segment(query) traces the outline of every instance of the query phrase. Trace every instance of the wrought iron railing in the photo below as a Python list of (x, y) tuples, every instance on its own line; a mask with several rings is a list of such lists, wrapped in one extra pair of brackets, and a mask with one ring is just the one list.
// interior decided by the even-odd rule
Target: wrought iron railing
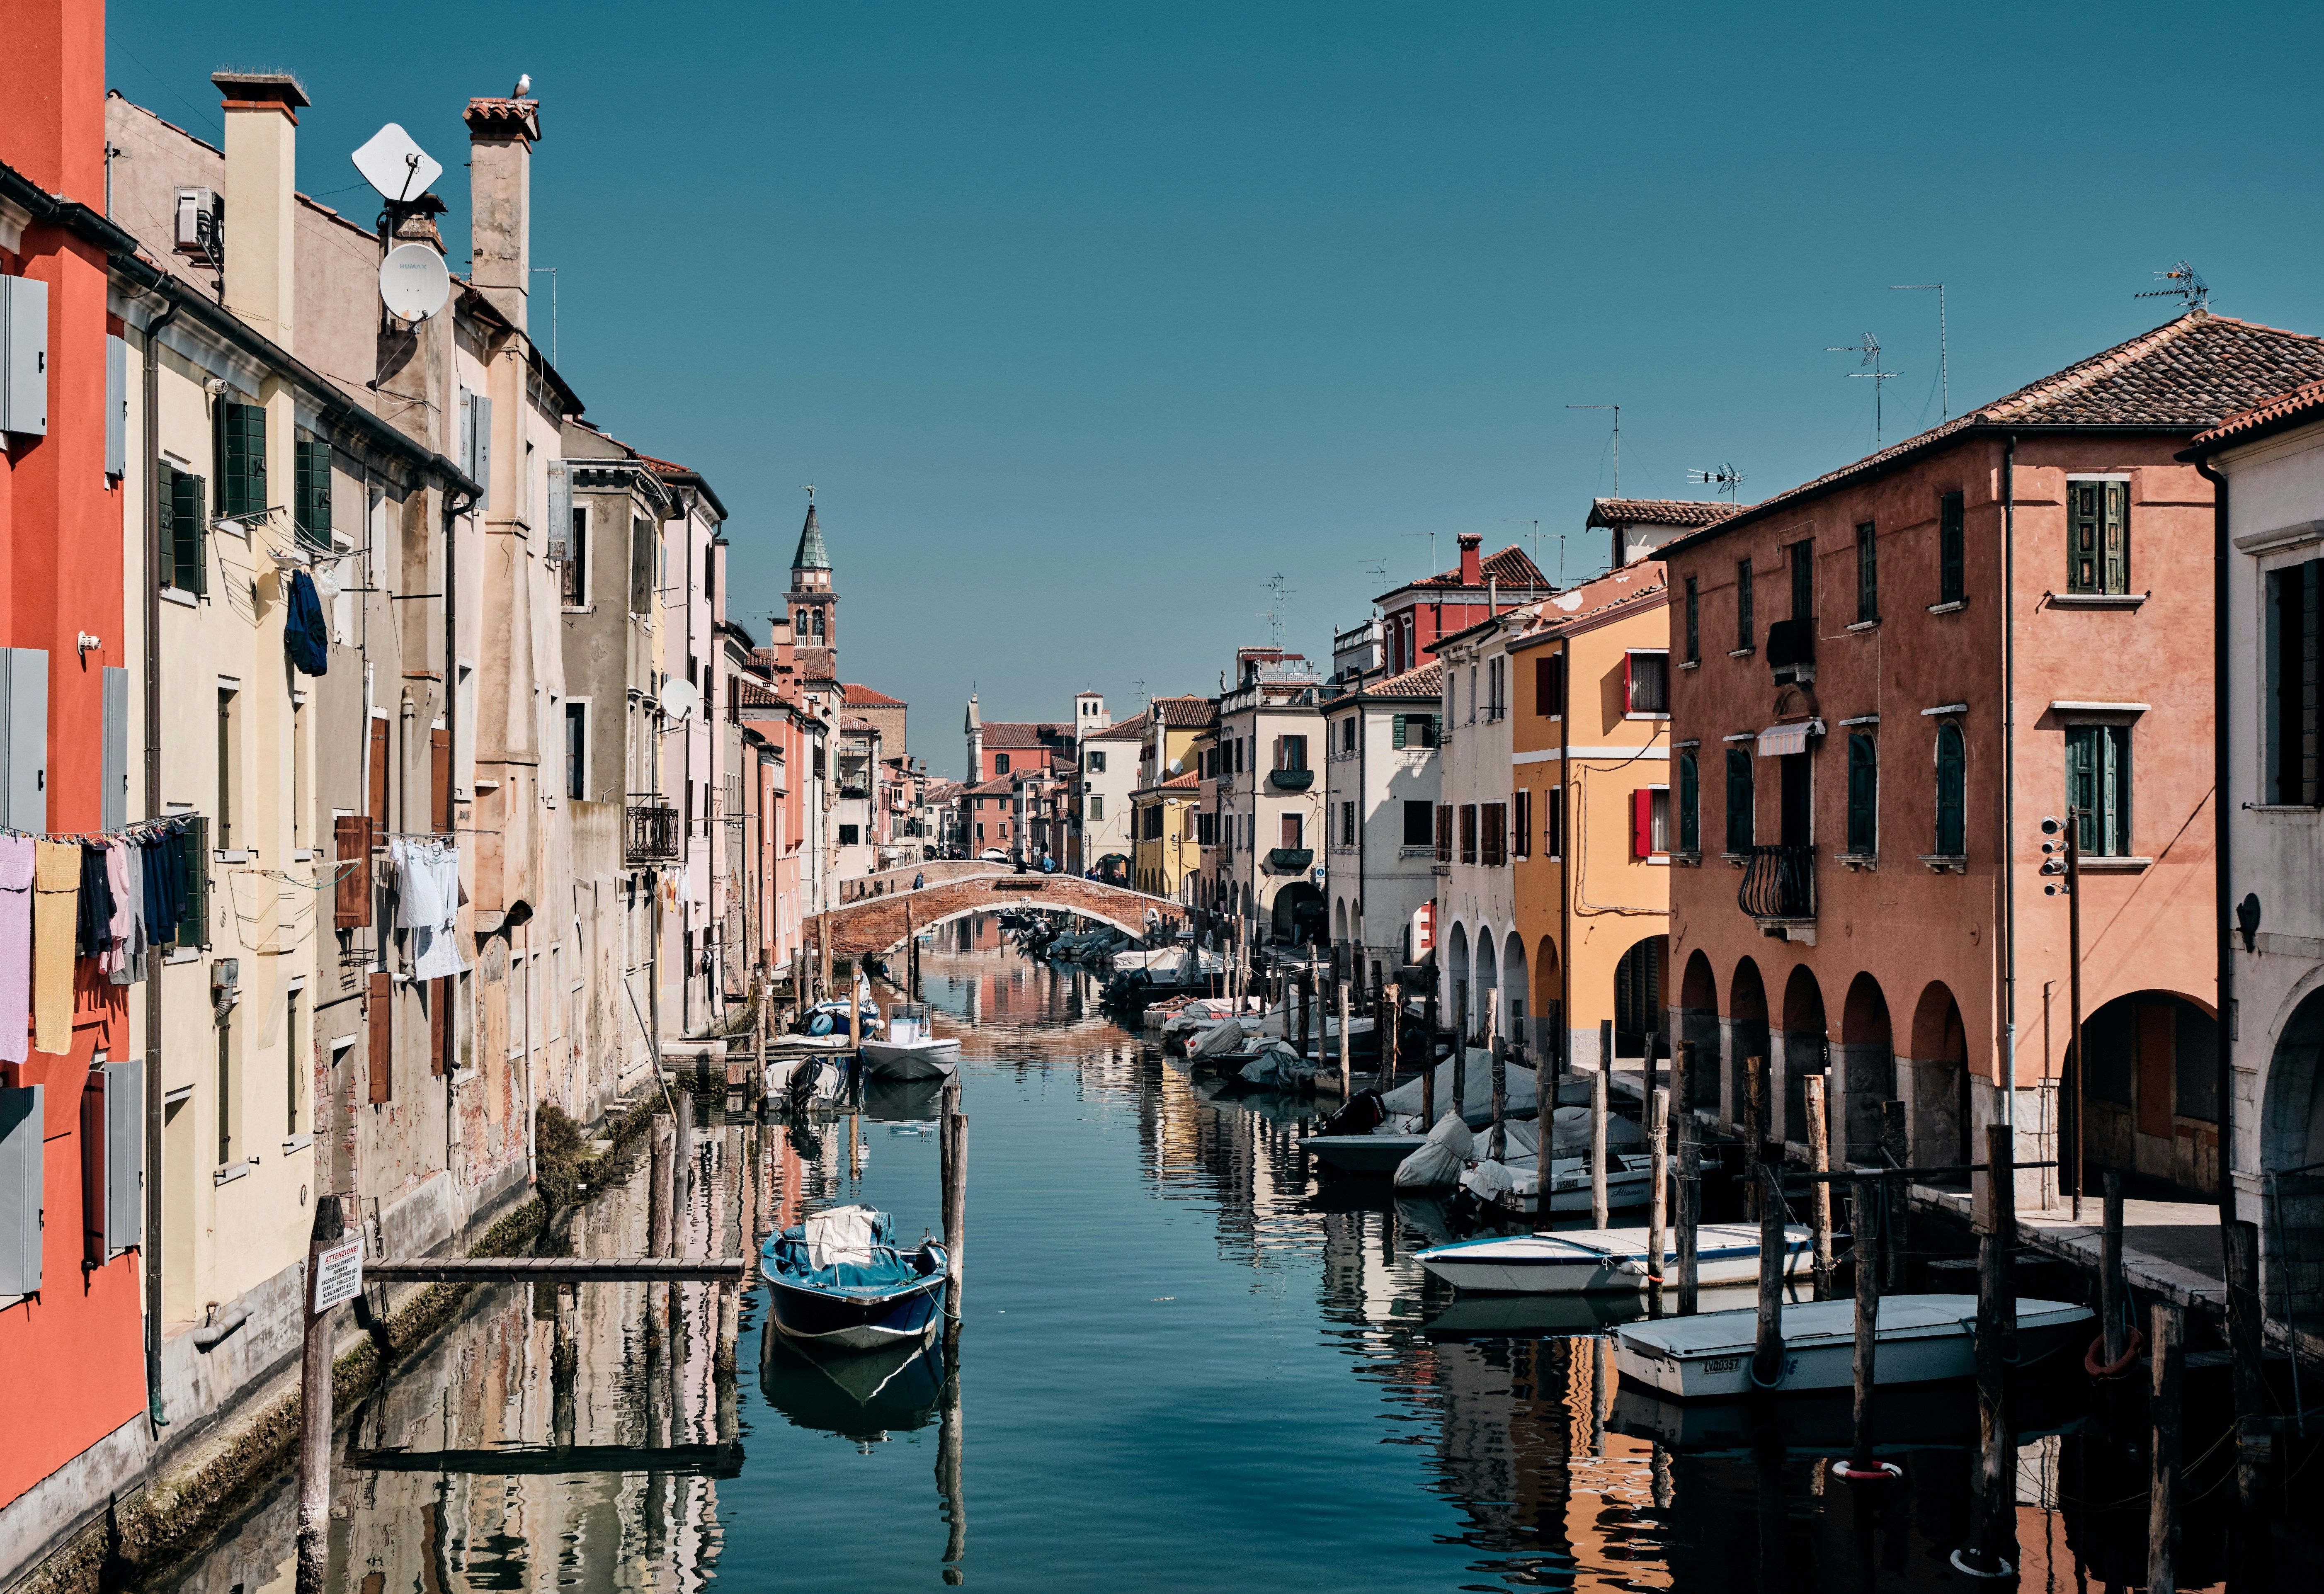
[(632, 865), (677, 861), (680, 853), (680, 828), (678, 810), (668, 804), (628, 804), (625, 859)]
[(1313, 769), (1277, 769), (1269, 770), (1268, 782), (1277, 791), (1292, 792), (1305, 791), (1313, 786), (1314, 777)]
[(1811, 845), (1755, 845), (1747, 850), (1744, 877), (1738, 890), (1738, 904), (1744, 912), (1760, 919), (1812, 920), (1816, 915), (1813, 865), (1814, 848)]
[(1278, 848), (1271, 849), (1266, 855), (1266, 866), (1269, 873), (1281, 874), (1303, 874), (1312, 864), (1314, 856), (1313, 850), (1308, 848)]

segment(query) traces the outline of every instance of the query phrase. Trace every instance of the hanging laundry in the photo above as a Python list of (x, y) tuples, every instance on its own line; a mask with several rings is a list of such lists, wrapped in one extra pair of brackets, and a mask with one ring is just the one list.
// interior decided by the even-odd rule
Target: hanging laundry
[(109, 923), (110, 943), (105, 954), (104, 968), (112, 983), (125, 985), (135, 977), (131, 972), (137, 954), (136, 936), (137, 905), (131, 880), (135, 849), (124, 840), (108, 841), (104, 849), (105, 863), (112, 895), (112, 911)]
[(32, 892), (35, 845), (30, 839), (0, 836), (0, 1015), (19, 1014), (15, 1020), (0, 1021), (0, 1062), (23, 1063), (31, 1043), (25, 1017), (30, 1009)]
[(36, 842), (33, 896), (33, 990), (34, 1049), (60, 1056), (70, 1052), (72, 1035), (72, 978), (82, 861), (80, 847), (70, 843)]
[(433, 980), (468, 972), (456, 945), (456, 914), (461, 897), (457, 845), (431, 840), (399, 839), (389, 848), (400, 882), (397, 899), (397, 927), (412, 932), (412, 979)]
[(292, 570), (287, 574), (289, 594), (284, 637), (286, 650), (292, 665), (311, 677), (326, 675), (328, 666), (328, 631), (313, 579), (304, 570)]
[(110, 944), (113, 911), (112, 892), (104, 843), (78, 843), (79, 881), (77, 905), (75, 956), (79, 957), (100, 957)]
[(153, 943), (174, 943), (185, 907), (180, 887), (183, 852), (182, 831), (174, 827), (141, 837), (146, 921), (149, 936)]

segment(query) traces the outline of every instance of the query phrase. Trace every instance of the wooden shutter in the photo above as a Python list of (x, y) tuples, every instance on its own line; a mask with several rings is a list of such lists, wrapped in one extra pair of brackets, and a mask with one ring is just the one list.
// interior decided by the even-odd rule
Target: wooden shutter
[(1941, 497), (1940, 603), (1960, 602), (1965, 593), (1965, 528), (1964, 498), (1961, 493), (1948, 493)]
[(1679, 851), (1689, 853), (1699, 853), (1701, 847), (1699, 810), (1700, 801), (1698, 764), (1693, 752), (1683, 752), (1679, 757), (1678, 798), (1679, 802)]
[(1751, 562), (1748, 558), (1738, 561), (1737, 568), (1738, 616), (1738, 650), (1751, 649), (1755, 644), (1753, 576)]
[(432, 828), (438, 833), (449, 833), (452, 828), (451, 749), (448, 728), (441, 726), (431, 727), (429, 734), (430, 761), (430, 820)]
[(106, 1259), (105, 1220), (106, 1181), (106, 1079), (102, 1068), (90, 1068), (83, 1075), (78, 1127), (81, 1179), (82, 1252), (84, 1267), (102, 1267)]
[(1753, 797), (1753, 775), (1750, 752), (1741, 748), (1730, 747), (1727, 752), (1726, 813), (1727, 851), (1738, 853), (1748, 851), (1753, 843), (1754, 831)]
[(392, 1098), (393, 1061), (392, 1011), (393, 990), (392, 974), (383, 970), (370, 973), (367, 1002), (369, 1079), (368, 1100), (374, 1105), (387, 1103)]
[(104, 1070), (106, 1080), (106, 1182), (104, 1194), (106, 1253), (108, 1258), (141, 1245), (144, 1185), (145, 1066), (142, 1059), (106, 1064)]
[[(1959, 727), (1948, 723), (1940, 726), (1937, 734), (1936, 779), (1936, 854), (1953, 857), (1965, 855), (1965, 749)], [(2069, 734), (2069, 761), (2071, 768), (2072, 744), (2070, 731)]]
[(374, 834), (383, 834), (388, 829), (391, 763), (390, 723), (385, 717), (374, 717), (370, 723), (367, 788), (368, 814)]
[(41, 1290), (42, 1273), (42, 1219), (44, 1163), (44, 1085), (0, 1089), (0, 1295), (29, 1295)]
[(169, 583), (180, 590), (198, 596), (207, 594), (207, 484), (204, 477), (172, 471), (171, 482), (171, 534), (164, 541), (163, 557), (169, 567)]
[(1527, 788), (1519, 788), (1512, 793), (1511, 808), (1511, 851), (1513, 856), (1522, 858), (1530, 856), (1531, 815), (1531, 791)]
[(2068, 586), (2069, 593), (2096, 593), (2099, 588), (2098, 483), (2070, 482), (2067, 489), (2069, 573)]
[(219, 409), (220, 516), (229, 518), (251, 514), (268, 508), (266, 475), (266, 411), (262, 405), (220, 402)]
[(1563, 858), (1564, 833), (1564, 788), (1562, 783), (1545, 792), (1546, 805), (1544, 831), (1544, 852), (1551, 858)]
[(340, 815), (334, 819), (335, 860), (337, 864), (333, 898), (335, 929), (359, 928), (371, 923), (373, 822), (366, 815)]
[(1685, 581), (1684, 628), (1685, 631), (1685, 657), (1690, 661), (1700, 660), (1699, 597), (1697, 577), (1691, 576)]
[(2110, 594), (2126, 594), (2129, 591), (2128, 561), (2127, 496), (2129, 484), (2124, 481), (2100, 484), (2102, 563), (2102, 591)]
[[(641, 518), (633, 520), (630, 567), (630, 613), (652, 613), (656, 581), (653, 521)], [(807, 645), (803, 629), (795, 639), (802, 645)]]
[(180, 947), (198, 947), (208, 944), (209, 866), (211, 860), (211, 819), (205, 815), (190, 816), (181, 835), (183, 865), (181, 889), (184, 910), (173, 937)]
[(1404, 714), (1395, 714), (1392, 720), (1392, 745), (1395, 750), (1406, 750), (1407, 743), (1407, 716)]
[(295, 482), (294, 521), (299, 540), (311, 548), (330, 548), (331, 543), (331, 444), (324, 440), (303, 437), (294, 439)]
[(1847, 838), (1849, 852), (1868, 856), (1877, 849), (1877, 749), (1872, 736), (1857, 733), (1849, 738)]
[(452, 979), (447, 976), (428, 981), (426, 993), (430, 1046), (430, 1073), (440, 1078), (446, 1072), (451, 1050), (450, 1032)]
[(1878, 619), (1877, 595), (1877, 540), (1875, 523), (1868, 522), (1856, 527), (1858, 555), (1858, 622)]
[(1625, 713), (1638, 712), (1637, 701), (1634, 671), (1637, 655), (1627, 650), (1623, 656), (1622, 676), (1623, 681), (1623, 702)]
[(1814, 616), (1812, 540), (1803, 539), (1791, 545), (1789, 549), (1792, 604), (1791, 619), (1808, 620)]
[(117, 832), (125, 826), (129, 780), (128, 713), (129, 676), (125, 668), (105, 666), (102, 676), (102, 769), (100, 799), (101, 825), (106, 832)]
[(0, 771), (0, 825), (38, 835), (48, 829), (48, 796), (45, 781), (49, 744), (49, 654), (42, 649), (0, 648), (0, 755), (5, 755), (5, 771)]
[(1631, 795), (1631, 852), (1634, 859), (1645, 859), (1653, 854), (1653, 793), (1652, 788), (1635, 788)]

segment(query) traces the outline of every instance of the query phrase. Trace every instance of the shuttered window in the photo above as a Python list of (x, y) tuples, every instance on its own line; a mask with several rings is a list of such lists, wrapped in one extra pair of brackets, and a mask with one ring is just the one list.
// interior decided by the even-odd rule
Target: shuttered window
[(79, 1124), (82, 1172), (83, 1254), (85, 1265), (97, 1267), (140, 1243), (143, 1180), (143, 1062), (129, 1061), (91, 1067), (85, 1079)]
[(189, 816), (182, 836), (183, 873), (180, 883), (184, 910), (174, 934), (175, 944), (181, 948), (208, 946), (211, 846), (211, 822), (208, 816)]
[(1966, 771), (1965, 742), (1958, 724), (1946, 721), (1937, 730), (1935, 769), (1935, 854), (1945, 857), (1965, 856), (1965, 802)]
[(1697, 577), (1691, 576), (1686, 578), (1684, 585), (1684, 658), (1689, 662), (1698, 661), (1700, 658), (1700, 624), (1698, 586)]
[(1965, 597), (1965, 519), (1963, 493), (1949, 493), (1941, 495), (1940, 509), (1940, 580), (1939, 603), (1959, 603)]
[(1813, 618), (1813, 550), (1812, 540), (1803, 539), (1790, 545), (1787, 549), (1791, 595), (1791, 620), (1806, 620)]
[[(656, 570), (654, 522), (642, 518), (633, 519), (630, 568), (630, 610), (632, 613), (650, 614), (654, 609)], [(805, 641), (803, 631), (798, 640)]]
[(2066, 733), (2068, 803), (2080, 826), (2078, 834), (2080, 850), (2088, 856), (2123, 856), (2131, 853), (2131, 757), (2129, 727), (2121, 725), (2070, 725)]
[(1871, 734), (1851, 733), (1848, 743), (1848, 801), (1847, 851), (1852, 855), (1869, 856), (1877, 851), (1877, 773), (1876, 743)]
[(1530, 789), (1519, 788), (1512, 794), (1511, 813), (1511, 856), (1517, 858), (1530, 857), (1532, 806)]
[(334, 852), (336, 869), (333, 889), (334, 927), (343, 930), (359, 928), (371, 923), (372, 869), (372, 821), (363, 815), (342, 815), (334, 819)]
[(1633, 859), (1646, 859), (1655, 852), (1654, 834), (1654, 791), (1650, 788), (1635, 788), (1631, 794), (1631, 824), (1630, 850)]
[(1737, 567), (1737, 609), (1738, 622), (1737, 650), (1749, 650), (1755, 646), (1753, 575), (1751, 561), (1747, 558), (1738, 561)]
[(1506, 806), (1502, 803), (1481, 804), (1479, 814), (1480, 830), (1480, 862), (1488, 868), (1506, 865)]
[(1541, 717), (1563, 717), (1565, 700), (1565, 660), (1563, 654), (1553, 653), (1536, 658), (1535, 673), (1536, 713)]
[(392, 1009), (393, 992), (392, 976), (385, 971), (374, 971), (369, 977), (367, 1003), (368, 1039), (368, 1101), (374, 1105), (386, 1103), (392, 1099), (393, 1066)]
[(120, 831), (126, 824), (130, 769), (128, 739), (129, 717), (129, 673), (126, 668), (107, 666), (102, 675), (103, 746), (102, 752), (101, 824), (107, 832)]
[(1856, 526), (1856, 541), (1858, 587), (1858, 623), (1877, 621), (1879, 615), (1877, 585), (1877, 548), (1875, 523), (1866, 522)]
[(2069, 572), (2068, 591), (2072, 594), (2123, 594), (2129, 591), (2128, 567), (2129, 545), (2126, 481), (2069, 480), (2067, 484)]
[(1562, 784), (1545, 791), (1545, 807), (1544, 825), (1544, 849), (1546, 855), (1554, 859), (1563, 858), (1564, 854), (1565, 822), (1565, 789)]
[(1699, 772), (1695, 756), (1692, 751), (1679, 754), (1677, 775), (1679, 841), (1678, 851), (1692, 854), (1700, 852), (1699, 792)]
[(0, 1089), (0, 1298), (33, 1294), (41, 1289), (42, 1276), (42, 1217), (43, 1200), (44, 1144), (44, 1086)]
[(2324, 768), (2319, 765), (2319, 598), (2324, 598), (2324, 559), (2313, 559), (2267, 574), (2265, 721), (2266, 803), (2313, 806), (2324, 804)]
[(327, 441), (301, 435), (293, 441), (297, 479), (294, 501), (294, 518), (299, 541), (311, 548), (328, 550), (332, 546), (332, 446)]
[(200, 476), (167, 469), (160, 498), (160, 550), (158, 577), (161, 585), (195, 595), (207, 594), (207, 481)]
[(216, 410), (219, 518), (226, 519), (255, 514), (268, 508), (266, 469), (266, 412), (263, 406), (221, 401)]
[(1747, 852), (1754, 842), (1753, 789), (1754, 773), (1751, 753), (1742, 747), (1730, 746), (1727, 752), (1726, 802), (1726, 851), (1732, 853)]

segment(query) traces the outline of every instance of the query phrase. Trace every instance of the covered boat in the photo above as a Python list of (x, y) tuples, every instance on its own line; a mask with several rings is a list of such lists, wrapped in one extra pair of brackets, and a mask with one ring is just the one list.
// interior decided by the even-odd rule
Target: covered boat
[(924, 1004), (906, 1003), (890, 1009), (884, 1032), (875, 1038), (867, 1037), (860, 1048), (867, 1071), (876, 1075), (908, 1082), (949, 1077), (955, 1070), (961, 1049), (957, 1037), (941, 1037), (932, 1034), (928, 1009)]
[[(1469, 1239), (1425, 1249), (1416, 1258), (1426, 1271), (1463, 1291), (1497, 1294), (1637, 1293), (1648, 1283), (1649, 1230), (1640, 1228), (1567, 1230)], [(1707, 1286), (1757, 1279), (1761, 1237), (1757, 1224), (1711, 1224), (1698, 1230), (1698, 1282)], [(1785, 1273), (1804, 1272), (1810, 1266), (1811, 1232), (1804, 1225), (1789, 1225), (1785, 1231)], [(1674, 1235), (1667, 1238), (1663, 1277), (1666, 1284), (1675, 1283), (1678, 1252)]]
[(929, 1239), (908, 1250), (891, 1243), (888, 1215), (860, 1205), (826, 1210), (767, 1240), (762, 1248), (761, 1264), (769, 1283), (772, 1320), (781, 1333), (835, 1350), (862, 1350), (925, 1339), (934, 1331), (941, 1315), (947, 1258), (941, 1244)]

